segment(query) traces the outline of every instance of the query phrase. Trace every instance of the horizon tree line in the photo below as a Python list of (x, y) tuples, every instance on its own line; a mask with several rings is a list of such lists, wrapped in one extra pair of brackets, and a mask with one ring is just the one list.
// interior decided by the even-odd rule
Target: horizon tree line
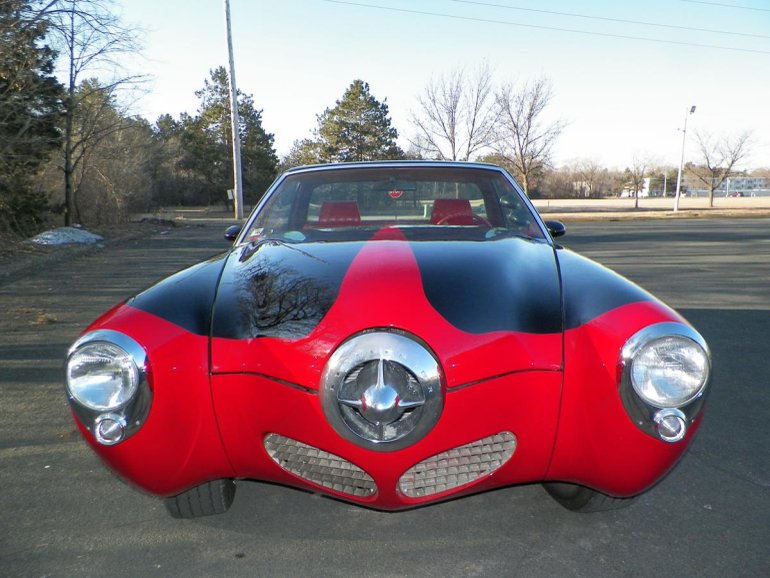
[[(112, 11), (112, 0), (2, 0), (0, 19), (0, 231), (29, 235), (54, 219), (69, 223), (100, 224), (125, 220), (132, 213), (166, 205), (227, 203), (226, 189), (232, 188), (231, 138), (227, 70), (221, 66), (211, 70), (198, 91), (199, 107), (195, 114), (163, 114), (153, 123), (133, 114), (126, 103), (147, 78), (127, 73), (119, 64), (119, 56), (139, 52), (138, 31), (124, 25)], [(399, 132), (392, 124), (386, 99), (378, 100), (365, 80), (355, 78), (335, 103), (319, 114), (308, 138), (295, 141), (287, 154), (279, 160), (274, 144), (274, 135), (265, 131), (253, 95), (237, 92), (246, 202), (254, 204), (280, 171), (300, 164), (410, 158), (489, 161), (505, 166), (531, 196), (604, 196), (631, 187), (638, 197), (641, 182), (652, 174), (672, 170), (653, 166), (648, 160), (635, 159), (625, 171), (611, 171), (586, 158), (556, 170), (550, 157), (566, 121), (552, 118), (553, 84), (546, 76), (517, 83), (495, 84), (490, 66), (484, 61), (473, 70), (458, 68), (431, 78), (418, 96), (409, 121), (412, 131), (407, 152), (398, 145)], [(701, 160), (688, 168), (710, 190), (710, 198), (748, 153), (751, 141), (749, 132), (730, 138), (697, 133)], [(63, 83), (54, 73), (58, 66)]]

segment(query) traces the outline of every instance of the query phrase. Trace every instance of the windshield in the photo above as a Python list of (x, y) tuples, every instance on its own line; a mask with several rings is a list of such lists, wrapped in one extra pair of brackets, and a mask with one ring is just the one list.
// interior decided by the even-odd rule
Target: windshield
[(431, 238), (492, 238), (506, 233), (542, 240), (544, 235), (533, 214), (516, 189), (500, 171), (481, 168), (450, 166), (392, 166), (374, 165), (369, 167), (322, 169), (288, 175), (272, 192), (253, 219), (243, 239), (249, 241), (265, 238), (277, 238), (291, 242), (347, 240), (366, 238), (384, 228), (399, 228)]

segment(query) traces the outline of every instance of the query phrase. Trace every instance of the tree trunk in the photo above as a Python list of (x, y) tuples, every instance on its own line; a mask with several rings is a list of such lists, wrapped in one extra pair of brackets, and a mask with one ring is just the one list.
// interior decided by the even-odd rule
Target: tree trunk
[(74, 3), (71, 8), (70, 19), (69, 66), (69, 72), (68, 93), (66, 105), (64, 150), (64, 179), (65, 183), (64, 200), (64, 226), (71, 226), (72, 222), (72, 196), (73, 192), (72, 188), (73, 164), (72, 160), (73, 148), (73, 136), (75, 77), (75, 24)]
[(72, 222), (72, 205), (73, 207), (72, 182), (73, 165), (72, 158), (73, 122), (73, 96), (71, 92), (67, 100), (65, 123), (64, 163), (64, 226), (71, 226)]

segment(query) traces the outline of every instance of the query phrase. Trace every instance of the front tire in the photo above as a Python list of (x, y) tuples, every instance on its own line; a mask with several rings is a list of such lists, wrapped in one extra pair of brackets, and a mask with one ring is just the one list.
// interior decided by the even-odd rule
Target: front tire
[(224, 513), (229, 509), (233, 502), (236, 488), (233, 479), (219, 479), (202, 484), (172, 497), (164, 499), (165, 506), (170, 515), (175, 518), (182, 518), (186, 519)]
[(628, 498), (621, 498), (613, 497), (580, 485), (557, 482), (549, 482), (542, 485), (555, 501), (569, 510), (584, 513), (588, 513), (612, 510), (624, 508), (630, 505), (636, 500), (636, 496)]

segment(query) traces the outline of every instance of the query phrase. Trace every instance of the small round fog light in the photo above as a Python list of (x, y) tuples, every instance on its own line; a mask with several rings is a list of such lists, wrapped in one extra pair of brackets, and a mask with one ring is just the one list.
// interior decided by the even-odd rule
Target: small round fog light
[(113, 445), (118, 443), (124, 438), (125, 430), (125, 421), (122, 417), (112, 414), (108, 414), (99, 417), (96, 421), (94, 427), (94, 435), (97, 441), (103, 445)]
[(680, 411), (675, 409), (668, 409), (657, 412), (654, 418), (658, 435), (663, 441), (671, 443), (680, 441), (686, 435), (687, 426), (684, 414)]

